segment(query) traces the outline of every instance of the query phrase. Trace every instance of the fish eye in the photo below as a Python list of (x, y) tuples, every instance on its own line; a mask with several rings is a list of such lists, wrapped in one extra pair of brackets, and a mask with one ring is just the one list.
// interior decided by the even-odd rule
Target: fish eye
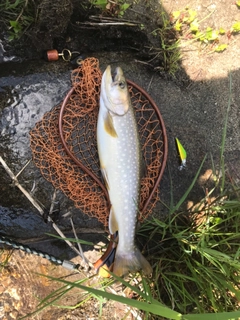
[(123, 89), (125, 88), (125, 82), (124, 81), (120, 81), (119, 84), (120, 88)]

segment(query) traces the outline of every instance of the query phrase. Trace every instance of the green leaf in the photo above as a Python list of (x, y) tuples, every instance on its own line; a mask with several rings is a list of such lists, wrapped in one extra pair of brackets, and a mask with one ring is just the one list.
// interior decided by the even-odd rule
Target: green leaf
[(108, 1), (106, 0), (93, 0), (91, 1), (93, 5), (97, 6), (103, 9), (107, 9), (106, 8)]
[(212, 28), (209, 27), (206, 29), (205, 38), (207, 41), (213, 41), (217, 39), (218, 37), (218, 31), (212, 29)]
[(22, 31), (22, 28), (18, 21), (10, 20), (9, 22), (11, 26), (16, 34)]
[(16, 21), (11, 21), (13, 20), (9, 21), (9, 22), (11, 26), (11, 27), (15, 28), (18, 24), (18, 22)]
[(197, 20), (196, 20), (190, 23), (190, 30), (195, 33), (199, 30), (199, 22), (198, 24)]
[(174, 28), (176, 31), (180, 31), (182, 27), (182, 24), (179, 19), (178, 19), (175, 24)]
[(125, 4), (122, 4), (120, 8), (122, 10), (120, 11), (125, 11), (129, 8), (130, 4), (126, 3), (123, 3)]
[(197, 15), (197, 12), (195, 10), (189, 9), (188, 14), (189, 14), (188, 23), (190, 23), (194, 21)]
[(173, 14), (172, 15), (175, 20), (178, 19), (181, 13), (181, 11), (175, 11), (171, 13)]
[(217, 46), (214, 50), (214, 51), (219, 52), (223, 52), (225, 49), (226, 51), (226, 49), (228, 45), (226, 44), (221, 44)]
[(240, 8), (240, 1), (237, 1), (235, 2), (238, 8)]
[(240, 21), (235, 22), (232, 26), (231, 29), (233, 32), (239, 32), (240, 30)]
[(232, 320), (236, 319), (240, 317), (240, 311), (236, 311), (234, 312), (230, 312), (214, 313), (196, 314), (187, 314), (183, 316), (183, 319), (186, 320)]
[(195, 37), (197, 40), (204, 41), (205, 37), (204, 33), (199, 31), (197, 33), (196, 31)]
[(219, 30), (219, 34), (223, 35), (227, 32), (222, 28), (220, 28)]
[(56, 235), (49, 233), (45, 233), (45, 234), (63, 241), (67, 240), (71, 242), (74, 242), (86, 245), (90, 245), (94, 246), (95, 244), (95, 243), (79, 239), (73, 238), (66, 238)]
[(215, 217), (213, 216), (209, 218), (209, 221), (213, 224), (215, 225), (218, 224), (222, 223), (222, 218), (218, 217)]

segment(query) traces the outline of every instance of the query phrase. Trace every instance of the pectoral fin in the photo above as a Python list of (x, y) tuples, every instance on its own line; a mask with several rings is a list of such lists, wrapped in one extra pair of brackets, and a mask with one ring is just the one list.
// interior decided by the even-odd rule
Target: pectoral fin
[(108, 172), (104, 169), (106, 168), (101, 167), (101, 171), (104, 181), (104, 182), (106, 186), (107, 190), (109, 190), (109, 183), (107, 173)]
[(116, 137), (118, 137), (116, 130), (115, 131), (113, 120), (111, 115), (108, 111), (107, 114), (104, 120), (104, 128), (106, 132), (110, 135), (115, 138)]
[(109, 228), (110, 234), (114, 234), (117, 230), (118, 232), (118, 225), (115, 214), (112, 206), (111, 208), (109, 218)]

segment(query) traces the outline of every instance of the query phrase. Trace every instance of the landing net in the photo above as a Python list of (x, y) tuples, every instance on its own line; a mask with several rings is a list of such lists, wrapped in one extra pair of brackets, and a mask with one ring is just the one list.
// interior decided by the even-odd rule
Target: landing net
[[(79, 67), (72, 72), (72, 88), (67, 95), (62, 104), (58, 105), (44, 115), (43, 119), (37, 123), (30, 133), (30, 143), (34, 162), (46, 180), (52, 183), (55, 188), (63, 191), (67, 197), (73, 201), (76, 207), (89, 216), (96, 218), (107, 227), (110, 205), (107, 191), (102, 180), (97, 150), (96, 133), (101, 79), (102, 75), (99, 66), (98, 60), (94, 58), (86, 58)], [(133, 82), (127, 81), (131, 99), (136, 115), (145, 165), (144, 175), (141, 181), (139, 212), (139, 221), (144, 220), (152, 211), (159, 199), (159, 184), (165, 167), (167, 155), (167, 141), (165, 127), (159, 110), (149, 95)]]

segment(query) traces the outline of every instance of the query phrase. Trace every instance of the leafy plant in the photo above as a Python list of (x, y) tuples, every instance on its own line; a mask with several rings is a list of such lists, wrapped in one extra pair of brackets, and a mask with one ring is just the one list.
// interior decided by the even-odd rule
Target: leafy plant
[(130, 4), (126, 3), (122, 3), (121, 5), (120, 3), (120, 7), (119, 16), (123, 16), (126, 10), (129, 8)]
[(160, 48), (151, 48), (150, 54), (154, 57), (148, 62), (151, 62), (158, 58), (158, 60), (162, 61), (162, 65), (155, 67), (155, 70), (163, 70), (174, 76), (179, 67), (181, 56), (179, 49), (179, 42), (176, 38), (175, 31), (169, 18), (166, 12), (162, 8), (159, 14), (161, 17), (162, 24), (161, 28), (158, 28), (152, 31), (151, 34), (160, 39)]
[(216, 46), (214, 50), (217, 52), (221, 52), (227, 49), (227, 44), (222, 44), (217, 46)]
[(238, 22), (235, 22), (232, 26), (230, 31), (236, 33), (240, 32), (240, 21), (236, 21)]
[(91, 0), (92, 4), (104, 10), (106, 9), (108, 2), (108, 0), (92, 0), (92, 2)]
[(229, 46), (224, 43), (220, 43), (221, 37), (227, 33), (229, 39), (230, 39), (231, 34), (238, 33), (240, 30), (240, 22), (235, 22), (232, 26), (228, 32), (226, 32), (224, 28), (220, 27), (219, 30), (208, 27), (204, 30), (200, 27), (200, 23), (214, 13), (212, 12), (199, 22), (196, 11), (187, 8), (187, 9), (180, 11), (181, 10), (175, 11), (171, 14), (171, 19), (175, 29), (179, 34), (181, 39), (185, 40), (186, 39), (192, 41), (199, 41), (205, 45), (211, 44), (211, 52), (221, 52), (225, 50)]
[(6, 24), (10, 25), (9, 30), (9, 39), (12, 40), (16, 39), (22, 36), (23, 33), (28, 29), (35, 19), (34, 4), (33, 2), (29, 2), (28, 0), (17, 0), (14, 2), (7, 0), (5, 0), (4, 3), (0, 4), (0, 11), (1, 19), (6, 22)]
[(91, 0), (91, 2), (94, 6), (98, 7), (106, 13), (110, 15), (114, 15), (120, 17), (122, 17), (127, 9), (129, 8), (130, 4), (128, 3), (123, 0), (110, 1), (108, 0)]
[(22, 32), (22, 27), (20, 23), (18, 21), (10, 20), (9, 22), (12, 30), (14, 31), (10, 32), (9, 40), (12, 40), (19, 37), (19, 36)]

